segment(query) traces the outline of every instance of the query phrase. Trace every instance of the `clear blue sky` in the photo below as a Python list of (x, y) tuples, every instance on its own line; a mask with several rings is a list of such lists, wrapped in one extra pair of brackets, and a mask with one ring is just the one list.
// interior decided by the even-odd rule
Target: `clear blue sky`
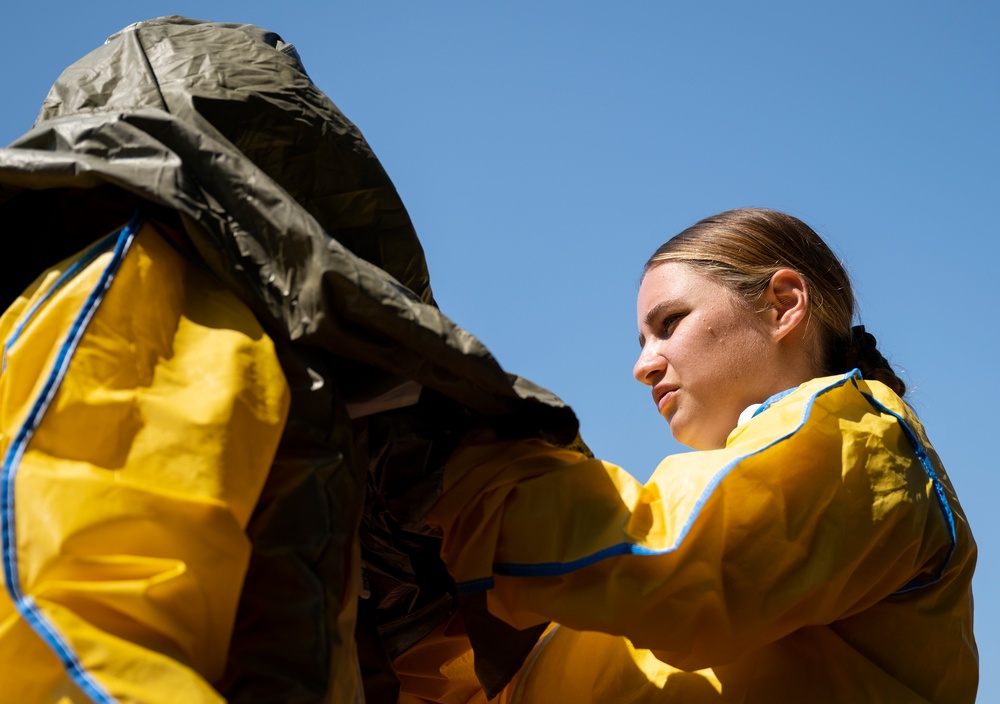
[[(976, 622), (983, 673), (979, 702), (1000, 702), (1000, 559), (998, 555), (1000, 472), (992, 435), (999, 432), (996, 400), (999, 297), (997, 283), (1000, 183), (1000, 4), (993, 2), (694, 2), (445, 2), (407, 0), (355, 3), (270, 1), (141, 3), (108, 0), (98, 3), (12, 3), (3, 10), (5, 40), (0, 45), (0, 142), (6, 144), (28, 129), (48, 88), (63, 68), (133, 21), (165, 13), (259, 24), (295, 43), (313, 79), (363, 131), (397, 186), (425, 245), (436, 295), (443, 310), (482, 339), (505, 367), (554, 390), (576, 409), (592, 450), (644, 479), (664, 455), (678, 450), (645, 390), (630, 377), (637, 346), (634, 302), (640, 265), (663, 240), (702, 217), (732, 207), (754, 205), (783, 209), (814, 225), (848, 264), (859, 292), (862, 319), (911, 386), (911, 400), (948, 468), (980, 545)], [(8, 242), (30, 234), (7, 232)]]

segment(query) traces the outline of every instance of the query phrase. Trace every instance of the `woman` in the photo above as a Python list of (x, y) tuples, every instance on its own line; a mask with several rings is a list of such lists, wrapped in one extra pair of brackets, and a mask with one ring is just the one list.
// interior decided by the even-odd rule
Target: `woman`
[[(953, 489), (919, 422), (901, 398), (906, 390), (862, 327), (851, 327), (855, 303), (846, 272), (824, 242), (803, 222), (778, 212), (745, 208), (700, 221), (662, 246), (647, 263), (638, 296), (640, 355), (634, 369), (678, 440), (700, 451), (666, 458), (644, 487), (614, 466), (537, 441), (503, 441), (487, 430), (466, 440), (446, 466), (443, 496), (430, 513), (444, 533), (443, 558), (465, 596), (485, 593), (489, 611), (519, 629), (557, 621), (502, 692), (499, 701), (599, 702), (973, 702), (979, 665), (972, 629), (971, 581), (977, 550)], [(396, 661), (407, 701), (464, 701), (484, 698), (470, 678), (470, 657), (454, 625), (434, 633)]]

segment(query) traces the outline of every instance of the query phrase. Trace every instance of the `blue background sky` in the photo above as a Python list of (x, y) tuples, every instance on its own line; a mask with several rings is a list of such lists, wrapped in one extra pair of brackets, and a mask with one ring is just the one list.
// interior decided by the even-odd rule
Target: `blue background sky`
[[(363, 131), (398, 188), (426, 248), (435, 294), (444, 311), (483, 340), (505, 367), (557, 392), (576, 409), (592, 450), (644, 480), (663, 456), (678, 450), (645, 389), (630, 377), (637, 350), (634, 302), (641, 264), (660, 243), (699, 218), (732, 207), (755, 205), (782, 209), (812, 224), (845, 260), (858, 288), (861, 318), (910, 385), (910, 398), (948, 468), (980, 545), (976, 621), (983, 673), (979, 702), (1000, 702), (1000, 535), (997, 401), (998, 289), (1000, 171), (1000, 4), (993, 2), (669, 2), (435, 2), (418, 0), (353, 3), (223, 1), (141, 3), (106, 0), (100, 3), (10, 3), (2, 10), (4, 39), (0, 46), (0, 143), (6, 144), (29, 129), (44, 95), (61, 70), (128, 23), (165, 13), (260, 24), (296, 45), (313, 79)], [(30, 233), (6, 233), (8, 243)]]

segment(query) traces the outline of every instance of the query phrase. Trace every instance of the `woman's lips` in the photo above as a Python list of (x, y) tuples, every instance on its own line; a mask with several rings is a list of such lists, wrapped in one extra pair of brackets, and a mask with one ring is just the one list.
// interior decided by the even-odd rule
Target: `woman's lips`
[(666, 408), (673, 400), (679, 387), (673, 386), (666, 386), (654, 388), (654, 396), (658, 411), (662, 414)]

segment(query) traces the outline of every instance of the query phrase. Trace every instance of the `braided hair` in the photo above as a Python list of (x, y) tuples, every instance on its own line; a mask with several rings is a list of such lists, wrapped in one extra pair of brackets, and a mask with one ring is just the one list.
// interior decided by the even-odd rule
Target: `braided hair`
[(904, 382), (896, 375), (889, 362), (878, 349), (876, 339), (871, 333), (867, 332), (864, 325), (856, 325), (851, 328), (850, 336), (844, 345), (844, 371), (856, 368), (860, 370), (864, 378), (880, 381), (890, 387), (895, 393), (901, 397), (905, 394), (906, 387)]

